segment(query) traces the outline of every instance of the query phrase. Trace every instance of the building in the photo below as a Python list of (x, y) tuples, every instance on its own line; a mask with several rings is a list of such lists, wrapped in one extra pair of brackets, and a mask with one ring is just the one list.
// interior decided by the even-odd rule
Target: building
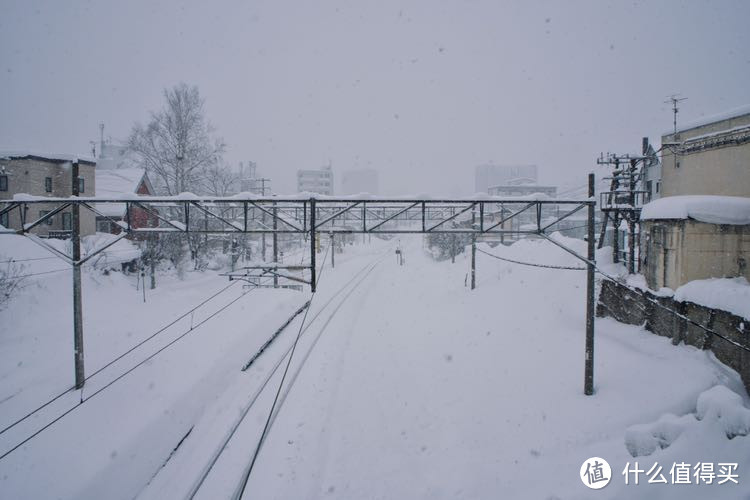
[(662, 196), (689, 195), (713, 195), (750, 197), (750, 105), (723, 115), (696, 122), (683, 127), (675, 133), (662, 135), (663, 158), (662, 163)]
[(375, 194), (379, 194), (378, 173), (375, 169), (362, 169), (360, 170), (350, 170), (342, 172), (342, 194), (347, 195), (351, 195), (363, 193)]
[(740, 197), (687, 195), (661, 198), (644, 206), (641, 216), (642, 231), (641, 242), (641, 268), (650, 289), (657, 290), (663, 287), (675, 289), (690, 281), (711, 278), (744, 277), (750, 280), (750, 198)]
[(475, 193), (488, 193), (491, 186), (506, 185), (512, 181), (517, 180), (522, 180), (531, 184), (536, 184), (538, 177), (537, 165), (506, 165), (487, 164), (475, 166)]
[[(552, 198), (557, 198), (557, 187), (553, 186), (542, 186), (538, 185), (529, 178), (516, 178), (508, 181), (505, 184), (492, 186), (488, 187), (487, 191), (489, 195), (504, 198), (512, 198), (536, 195), (540, 194)], [(530, 224), (536, 227), (536, 211), (532, 210), (526, 210), (526, 211), (514, 217), (509, 221), (510, 225), (504, 224), (502, 229), (512, 229), (517, 230)], [(546, 204), (542, 206), (541, 219), (548, 219), (558, 213), (558, 208), (557, 204)], [(508, 211), (504, 216), (511, 215)]]
[[(118, 169), (96, 171), (97, 196), (106, 199), (116, 199), (124, 194), (136, 194), (146, 196), (154, 195), (155, 191), (145, 170), (141, 168), (124, 168)], [(127, 223), (126, 205), (122, 203), (99, 204), (95, 207), (99, 213), (96, 217), (96, 231), (101, 232), (119, 234), (122, 229), (118, 223)], [(155, 227), (159, 224), (157, 218), (138, 207), (132, 207), (129, 216), (130, 226), (136, 228), (149, 227)]]
[(676, 132), (662, 136), (661, 198), (644, 206), (641, 215), (640, 264), (649, 287), (657, 290), (662, 287), (675, 289), (692, 280), (744, 276), (750, 279), (748, 264), (750, 260), (750, 106), (685, 126)]
[[(0, 199), (10, 199), (19, 194), (47, 197), (72, 197), (73, 180), (72, 175), (72, 162), (79, 162), (79, 196), (94, 196), (96, 191), (96, 181), (95, 176), (96, 162), (91, 159), (62, 154), (49, 154), (21, 151), (0, 152)], [(31, 233), (44, 237), (65, 237), (71, 235), (72, 225), (72, 210), (68, 208), (47, 219), (42, 223), (31, 229)], [(56, 205), (32, 204), (26, 214), (20, 214), (18, 210), (12, 210), (0, 216), (0, 225), (11, 229), (20, 230), (22, 224), (32, 223), (56, 208)], [(95, 218), (93, 213), (83, 208), (80, 212), (80, 227), (81, 235), (89, 235), (95, 233)]]
[(334, 180), (331, 165), (315, 170), (297, 170), (297, 192), (308, 192), (321, 194), (330, 196), (334, 194), (333, 184)]

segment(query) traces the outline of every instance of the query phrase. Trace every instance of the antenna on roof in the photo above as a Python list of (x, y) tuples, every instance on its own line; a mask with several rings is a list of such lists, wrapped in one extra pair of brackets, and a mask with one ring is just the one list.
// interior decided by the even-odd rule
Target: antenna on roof
[(680, 101), (688, 100), (686, 97), (680, 98), (680, 94), (673, 94), (669, 96), (667, 100), (663, 103), (672, 104), (673, 114), (673, 118), (674, 134), (678, 133), (677, 132), (677, 116), (679, 109), (677, 105)]

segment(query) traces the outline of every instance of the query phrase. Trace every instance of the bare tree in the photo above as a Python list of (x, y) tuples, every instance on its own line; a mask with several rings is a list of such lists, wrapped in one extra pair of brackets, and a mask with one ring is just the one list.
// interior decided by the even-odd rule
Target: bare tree
[(188, 191), (201, 191), (206, 177), (206, 170), (219, 163), (225, 150), (225, 145), (222, 140), (212, 138), (213, 128), (206, 119), (203, 106), (204, 102), (200, 95), (197, 87), (181, 83), (172, 88), (164, 90), (165, 106), (160, 112), (151, 112), (151, 119), (145, 127), (139, 123), (135, 124), (128, 139), (128, 148), (133, 152), (139, 163), (145, 167), (155, 182), (158, 191), (168, 195), (173, 195)]
[(203, 179), (203, 191), (208, 194), (216, 196), (227, 196), (238, 192), (238, 185), (240, 180), (240, 176), (239, 172), (233, 170), (226, 164), (218, 162), (208, 167), (205, 171), (205, 175)]
[(0, 265), (0, 310), (2, 310), (16, 293), (23, 287), (25, 275), (23, 265), (16, 264), (12, 259), (6, 259), (4, 255), (0, 255), (0, 259), (7, 265)]

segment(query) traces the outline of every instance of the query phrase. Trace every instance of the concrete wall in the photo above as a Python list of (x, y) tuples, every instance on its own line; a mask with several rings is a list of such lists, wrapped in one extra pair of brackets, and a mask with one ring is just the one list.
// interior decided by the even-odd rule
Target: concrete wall
[[(677, 345), (682, 342), (704, 350), (711, 350), (719, 360), (739, 373), (747, 390), (750, 391), (750, 353), (695, 325), (691, 321), (717, 333), (745, 347), (750, 349), (750, 320), (725, 311), (713, 309), (689, 302), (679, 302), (669, 297), (657, 297), (648, 292), (633, 290), (611, 280), (603, 280), (596, 313), (600, 317), (610, 317), (627, 324), (642, 325), (654, 334), (670, 338), (673, 344)], [(683, 318), (669, 311), (678, 312)], [(655, 302), (663, 306), (659, 307)]]
[[(4, 167), (8, 180), (8, 192), (0, 192), (0, 199), (11, 199), (15, 194), (24, 193), (38, 196), (57, 197), (70, 197), (72, 193), (72, 166), (69, 162), (51, 161), (29, 158), (18, 158), (16, 159), (0, 160), (0, 165)], [(80, 196), (95, 196), (95, 164), (79, 163), (79, 176), (84, 179), (84, 191)], [(60, 212), (52, 218), (51, 224), (43, 223), (32, 229), (32, 233), (42, 236), (47, 236), (50, 231), (63, 231), (63, 216)], [(95, 234), (95, 215), (83, 207), (80, 211), (81, 216), (80, 220), (81, 234), (86, 235)], [(38, 220), (41, 211), (52, 211), (57, 205), (44, 203), (27, 205), (26, 224)], [(13, 210), (9, 215), (9, 228), (21, 229), (21, 218), (19, 210)], [(52, 178), (52, 193), (45, 192), (45, 179), (48, 177)], [(71, 208), (64, 211), (71, 214)]]
[[(700, 194), (750, 197), (750, 141), (735, 145), (725, 145), (700, 151), (682, 153), (679, 147), (675, 151), (665, 148), (663, 156), (662, 175), (662, 196)], [(705, 135), (750, 126), (750, 113), (732, 118), (681, 131), (676, 134), (662, 136), (662, 143), (680, 143), (684, 146), (690, 146), (690, 141)]]
[(649, 287), (656, 290), (663, 287), (675, 289), (691, 280), (743, 276), (750, 280), (750, 225), (722, 225), (705, 223), (689, 220), (648, 220), (641, 223), (642, 231), (640, 256), (641, 260), (641, 269), (645, 276)]

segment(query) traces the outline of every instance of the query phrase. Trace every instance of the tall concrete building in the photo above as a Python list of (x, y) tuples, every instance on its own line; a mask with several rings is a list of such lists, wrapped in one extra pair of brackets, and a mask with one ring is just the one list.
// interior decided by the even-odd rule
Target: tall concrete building
[(538, 177), (537, 165), (508, 165), (487, 164), (475, 166), (475, 192), (480, 193), (486, 193), (491, 186), (506, 185), (517, 182), (536, 184)]
[(362, 193), (379, 194), (378, 173), (375, 169), (362, 169), (360, 170), (352, 170), (344, 171), (342, 175), (342, 194), (349, 195)]
[(320, 169), (300, 170), (297, 171), (297, 192), (311, 192), (326, 195), (334, 195), (333, 183), (334, 181), (332, 167), (329, 165)]

